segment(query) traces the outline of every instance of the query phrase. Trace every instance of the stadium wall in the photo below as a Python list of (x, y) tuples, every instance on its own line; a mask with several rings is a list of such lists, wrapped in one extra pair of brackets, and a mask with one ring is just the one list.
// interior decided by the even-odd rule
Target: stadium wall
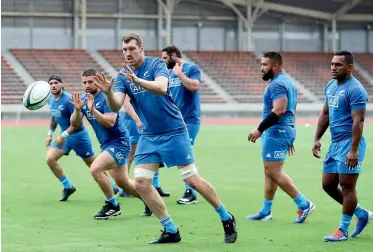
[[(201, 117), (204, 118), (256, 118), (261, 117), (262, 113), (262, 104), (202, 104), (201, 107), (202, 114)], [(2, 104), (1, 115), (1, 120), (19, 121), (24, 120), (31, 120), (50, 119), (50, 113), (47, 105), (37, 111), (30, 111), (25, 108), (22, 104), (12, 105), (6, 104)], [(309, 117), (313, 118), (318, 117), (322, 108), (323, 104), (314, 104), (302, 103), (297, 105), (297, 112), (296, 114), (297, 118)], [(368, 104), (367, 107), (366, 117), (369, 118), (373, 117), (373, 104)]]
[[(247, 31), (238, 31), (240, 26), (235, 13), (226, 6), (216, 3), (201, 2), (199, 4), (186, 0), (182, 0), (176, 7), (173, 16), (192, 15), (201, 17), (212, 16), (232, 19), (223, 21), (189, 20), (172, 20), (172, 41), (184, 50), (247, 50)], [(324, 51), (324, 26), (327, 25), (330, 33), (330, 24), (294, 16), (268, 12), (261, 16), (255, 23), (253, 30), (253, 42), (255, 51), (260, 52), (269, 50), (296, 51)], [(11, 48), (70, 48), (74, 47), (73, 30), (73, 17), (34, 17), (2, 16), (2, 51)], [(121, 35), (131, 32), (139, 32), (142, 36), (147, 49), (157, 49), (157, 20), (149, 18), (129, 19), (121, 19), (121, 31), (117, 34), (116, 30), (117, 20), (113, 18), (87, 18), (87, 49), (91, 50), (120, 48)], [(357, 52), (373, 51), (373, 31), (368, 30), (366, 24), (338, 24), (338, 47)], [(72, 13), (74, 8), (72, 0), (56, 0), (52, 1), (44, 0), (3, 0), (2, 5), (2, 11), (11, 12)], [(127, 0), (122, 2), (119, 13), (145, 15), (157, 15), (157, 0)], [(117, 0), (87, 0), (87, 12), (94, 14), (104, 13), (109, 14), (118, 12)], [(331, 40), (328, 38), (328, 49), (331, 49)], [(244, 14), (244, 8), (238, 8)]]

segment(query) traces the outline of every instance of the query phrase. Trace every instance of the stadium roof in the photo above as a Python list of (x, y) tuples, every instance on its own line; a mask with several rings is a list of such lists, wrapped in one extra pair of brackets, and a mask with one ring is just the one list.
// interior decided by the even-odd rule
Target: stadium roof
[(355, 22), (373, 22), (373, 0), (214, 0), (223, 3), (234, 9), (235, 5), (247, 6), (248, 3), (254, 7), (259, 9), (279, 12), (305, 16), (313, 18), (332, 21), (334, 18), (336, 21)]

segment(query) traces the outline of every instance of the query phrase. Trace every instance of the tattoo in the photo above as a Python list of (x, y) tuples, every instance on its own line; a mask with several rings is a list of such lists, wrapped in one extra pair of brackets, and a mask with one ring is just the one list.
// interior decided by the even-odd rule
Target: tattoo
[(54, 117), (52, 116), (50, 124), (50, 129), (51, 131), (55, 131), (57, 127), (57, 123)]

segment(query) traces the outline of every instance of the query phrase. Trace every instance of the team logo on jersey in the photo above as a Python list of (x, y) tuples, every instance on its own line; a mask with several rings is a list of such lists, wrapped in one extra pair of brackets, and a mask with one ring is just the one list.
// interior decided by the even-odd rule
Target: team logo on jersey
[(177, 87), (181, 85), (181, 82), (179, 78), (171, 78), (173, 79), (169, 79), (169, 85), (170, 89), (172, 87)]
[(89, 111), (86, 111), (86, 116), (88, 120), (95, 120), (96, 119), (93, 114)]
[(135, 84), (130, 84), (130, 88), (133, 94), (135, 95), (141, 93), (146, 92), (146, 90), (139, 86)]
[(99, 107), (100, 103), (101, 102), (97, 102), (95, 106), (95, 107)]
[(147, 70), (144, 74), (143, 78), (145, 79), (151, 76), (147, 73), (149, 72)]
[(51, 111), (52, 116), (56, 118), (57, 117), (62, 117), (61, 111), (56, 109), (50, 109), (50, 113)]
[(341, 90), (339, 93), (340, 96), (344, 96), (345, 94), (345, 90)]
[(329, 95), (328, 98), (328, 104), (330, 107), (334, 107), (338, 108), (339, 100), (339, 96), (335, 96)]
[(275, 151), (274, 154), (274, 158), (284, 158), (285, 154), (283, 151)]
[(58, 106), (59, 111), (60, 110), (63, 110), (63, 105), (62, 104)]

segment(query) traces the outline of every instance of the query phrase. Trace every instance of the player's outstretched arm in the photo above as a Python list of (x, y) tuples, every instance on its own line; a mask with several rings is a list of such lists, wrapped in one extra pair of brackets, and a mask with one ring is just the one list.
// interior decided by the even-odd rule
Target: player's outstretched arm
[(74, 93), (70, 102), (73, 104), (74, 108), (74, 110), (70, 118), (70, 125), (75, 128), (77, 129), (78, 128), (81, 126), (83, 117), (83, 113), (81, 111), (87, 99), (81, 100), (80, 97), (79, 93)]
[(123, 108), (126, 112), (135, 122), (138, 127), (141, 126), (141, 121), (130, 102), (130, 98), (127, 94), (124, 99)]
[(88, 98), (87, 102), (89, 111), (90, 111), (95, 118), (97, 122), (106, 128), (112, 128), (115, 124), (117, 118), (117, 114), (113, 113), (112, 112), (110, 108), (105, 104), (104, 107), (104, 114), (97, 110), (94, 105), (94, 97), (90, 94), (88, 94)]
[(48, 134), (49, 137), (52, 137), (54, 132), (55, 131), (57, 127), (57, 123), (54, 117), (52, 115), (50, 123), (50, 128)]
[(123, 83), (117, 83), (122, 81), (118, 79), (118, 75), (116, 79), (114, 77), (109, 80), (105, 75), (104, 73), (101, 73), (101, 75), (99, 74), (96, 75), (94, 84), (106, 95), (106, 99), (107, 103), (111, 109), (111, 110), (116, 112), (120, 110), (124, 101), (125, 93), (126, 92), (115, 92), (114, 94), (113, 87), (114, 82), (116, 82), (115, 86), (119, 86), (117, 85)]
[(186, 89), (187, 89), (192, 92), (194, 92), (198, 90), (200, 83), (200, 78), (201, 74), (200, 73), (200, 69), (197, 67), (193, 67), (195, 68), (191, 69), (191, 73), (189, 77), (181, 71), (183, 66), (178, 63), (177, 62), (173, 69), (173, 71), (175, 74), (180, 80)]
[(147, 91), (161, 95), (165, 95), (167, 91), (168, 85), (168, 77), (163, 76), (159, 76), (154, 79), (154, 81), (145, 80), (138, 77), (135, 74), (131, 68), (125, 64), (122, 64), (126, 72), (119, 72), (119, 75), (124, 76), (127, 80), (140, 86)]

